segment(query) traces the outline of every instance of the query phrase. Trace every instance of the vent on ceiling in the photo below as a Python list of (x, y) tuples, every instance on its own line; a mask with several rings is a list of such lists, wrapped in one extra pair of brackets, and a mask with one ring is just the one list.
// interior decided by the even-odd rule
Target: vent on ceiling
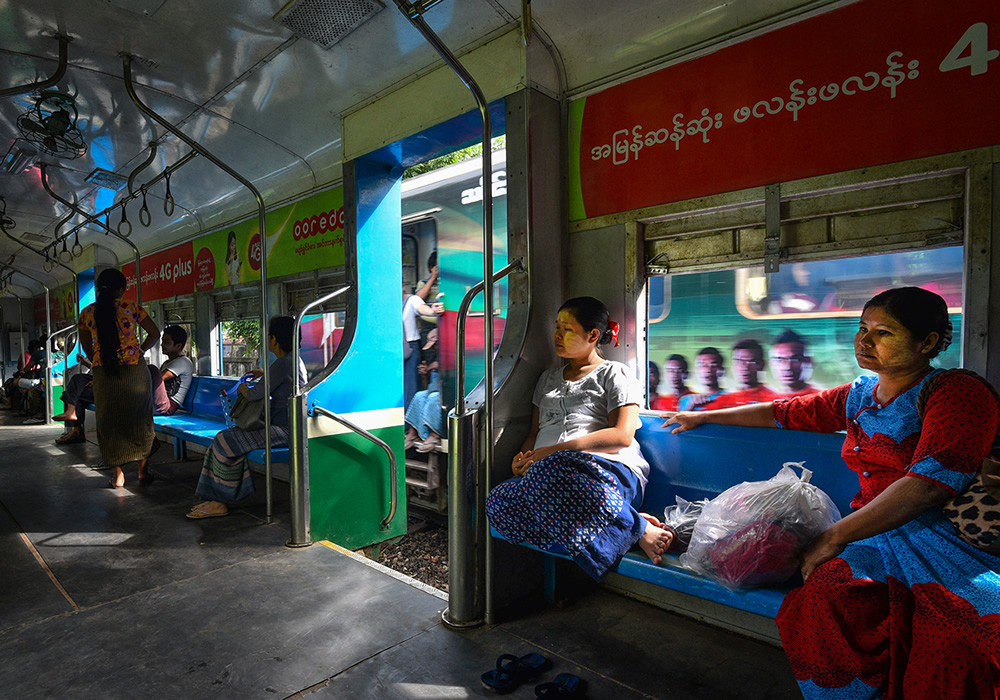
[(86, 177), (86, 181), (116, 191), (120, 190), (127, 182), (127, 178), (111, 171), (105, 169), (97, 168)]
[(50, 238), (41, 234), (29, 232), (23, 232), (20, 236), (22, 240), (38, 243), (48, 243), (50, 240)]
[(329, 49), (344, 37), (384, 8), (384, 4), (379, 0), (291, 0), (273, 18), (299, 36)]

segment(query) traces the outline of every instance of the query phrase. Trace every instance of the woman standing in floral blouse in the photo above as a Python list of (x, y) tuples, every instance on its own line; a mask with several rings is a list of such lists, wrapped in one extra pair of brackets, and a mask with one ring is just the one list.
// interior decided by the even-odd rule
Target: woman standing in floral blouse
[[(114, 489), (123, 486), (126, 480), (121, 465), (134, 461), (139, 461), (138, 474), (140, 484), (150, 483), (154, 477), (148, 473), (146, 458), (151, 450), (154, 438), (150, 376), (143, 354), (159, 340), (160, 330), (141, 305), (123, 298), (128, 281), (119, 270), (110, 267), (100, 274), (97, 281), (97, 301), (80, 312), (79, 327), (81, 348), (93, 364), (93, 384), (98, 442), (104, 463), (114, 468), (113, 477), (108, 486)], [(139, 328), (145, 330), (145, 340), (139, 341)]]

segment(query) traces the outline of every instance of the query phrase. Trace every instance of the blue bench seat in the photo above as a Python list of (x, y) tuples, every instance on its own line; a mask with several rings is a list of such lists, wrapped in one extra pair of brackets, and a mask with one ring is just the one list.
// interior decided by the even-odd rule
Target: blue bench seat
[[(636, 437), (651, 468), (641, 510), (662, 518), (664, 509), (676, 503), (676, 495), (690, 501), (713, 497), (740, 482), (765, 480), (774, 476), (785, 462), (805, 462), (805, 467), (813, 472), (811, 482), (826, 492), (844, 515), (850, 512), (850, 502), (858, 488), (856, 475), (847, 468), (840, 455), (844, 436), (760, 428), (708, 425), (677, 435), (661, 427), (662, 421), (653, 415), (644, 415)], [(613, 570), (613, 574), (768, 618), (775, 618), (789, 586), (738, 591), (732, 591), (705, 577), (681, 567), (677, 556), (668, 554), (660, 565), (654, 565), (641, 552), (629, 552)], [(569, 558), (545, 552), (545, 592), (547, 597), (554, 596), (555, 578), (554, 558)]]
[[(221, 401), (221, 392), (229, 389), (238, 381), (231, 378), (204, 376), (195, 376), (182, 407), (187, 413), (178, 412), (172, 416), (154, 416), (155, 431), (175, 438), (175, 454), (181, 459), (184, 455), (183, 442), (192, 442), (206, 447), (211, 444), (216, 434), (227, 427), (224, 416)], [(271, 450), (272, 464), (285, 463), (289, 461), (289, 447), (278, 447)], [(265, 450), (259, 449), (248, 452), (248, 459), (252, 464), (263, 465), (266, 459)]]

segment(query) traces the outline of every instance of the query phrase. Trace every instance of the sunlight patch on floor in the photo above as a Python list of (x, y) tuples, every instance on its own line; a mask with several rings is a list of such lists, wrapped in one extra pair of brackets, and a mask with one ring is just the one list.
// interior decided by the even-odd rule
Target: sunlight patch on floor
[(107, 478), (107, 475), (99, 471), (95, 470), (90, 466), (86, 464), (71, 465), (80, 472), (87, 476), (92, 477), (102, 477)]
[(419, 699), (422, 698), (469, 698), (473, 697), (472, 693), (466, 687), (430, 684), (412, 683), (398, 683), (394, 685), (400, 697)]
[(131, 533), (95, 532), (66, 532), (56, 533), (36, 532), (34, 533), (26, 533), (31, 540), (36, 546), (55, 547), (109, 546), (117, 546), (131, 539), (135, 535)]

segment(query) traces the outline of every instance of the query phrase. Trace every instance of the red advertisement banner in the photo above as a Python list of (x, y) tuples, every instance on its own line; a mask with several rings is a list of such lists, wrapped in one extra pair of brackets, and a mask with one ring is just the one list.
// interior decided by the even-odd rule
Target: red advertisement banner
[(611, 88), (572, 104), (571, 112), (575, 125), (571, 174), (571, 218), (580, 219), (760, 185), (996, 144), (1000, 133), (1000, 2), (985, 0), (954, 2), (898, 0), (862, 0), (852, 4)]
[[(176, 295), (192, 294), (195, 288), (195, 280), (192, 241), (143, 257), (141, 261), (142, 279), (142, 301), (150, 301)], [(122, 266), (121, 270), (129, 282), (125, 297), (132, 300), (136, 298), (135, 290), (136, 268), (134, 262)]]

